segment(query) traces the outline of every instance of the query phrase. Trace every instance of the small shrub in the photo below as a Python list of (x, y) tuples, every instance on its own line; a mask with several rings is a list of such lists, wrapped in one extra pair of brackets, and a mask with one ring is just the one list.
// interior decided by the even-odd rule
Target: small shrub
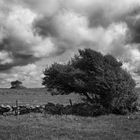
[(86, 116), (96, 116), (105, 114), (106, 111), (105, 110), (101, 105), (90, 105), (83, 103), (75, 104), (71, 106), (71, 105), (64, 106), (59, 104), (55, 104), (57, 105), (50, 103), (49, 103), (45, 105), (45, 112), (49, 114), (56, 115), (56, 114), (59, 115), (71, 115)]

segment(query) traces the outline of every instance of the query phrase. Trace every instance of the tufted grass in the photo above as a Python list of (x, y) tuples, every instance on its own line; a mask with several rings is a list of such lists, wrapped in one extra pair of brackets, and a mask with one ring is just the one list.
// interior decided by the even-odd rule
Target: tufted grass
[(117, 116), (113, 115), (96, 117), (97, 118), (70, 116), (56, 116), (48, 115), (44, 116), (43, 114), (27, 114), (29, 115), (17, 116), (19, 117), (12, 116), (8, 116), (6, 117), (0, 116), (0, 140), (140, 140), (140, 114), (135, 114), (128, 116)]

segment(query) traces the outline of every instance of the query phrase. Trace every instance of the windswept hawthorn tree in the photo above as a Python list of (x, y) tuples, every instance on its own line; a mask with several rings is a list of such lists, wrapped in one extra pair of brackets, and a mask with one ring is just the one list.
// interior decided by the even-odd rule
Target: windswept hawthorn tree
[(105, 108), (108, 112), (112, 112), (119, 113), (128, 112), (134, 110), (136, 105), (138, 96), (135, 90), (135, 82), (132, 78), (130, 74), (121, 67), (122, 63), (116, 60), (113, 56), (109, 55), (107, 55), (103, 56), (101, 53), (94, 51), (90, 49), (87, 49), (83, 50), (79, 50), (79, 54), (77, 55), (73, 58), (66, 64), (61, 64), (55, 63), (48, 67), (44, 72), (45, 77), (43, 78), (43, 82), (42, 84), (46, 86), (50, 91), (56, 91), (56, 94), (68, 94), (73, 93), (71, 92), (77, 93), (82, 97), (83, 101), (89, 104), (98, 104)]

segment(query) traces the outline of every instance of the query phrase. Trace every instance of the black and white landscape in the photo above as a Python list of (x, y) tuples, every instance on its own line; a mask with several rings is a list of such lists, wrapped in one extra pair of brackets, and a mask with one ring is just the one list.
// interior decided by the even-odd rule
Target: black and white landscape
[(140, 99), (139, 97), (140, 85), (140, 0), (0, 0), (0, 140), (91, 140), (103, 140), (140, 140)]

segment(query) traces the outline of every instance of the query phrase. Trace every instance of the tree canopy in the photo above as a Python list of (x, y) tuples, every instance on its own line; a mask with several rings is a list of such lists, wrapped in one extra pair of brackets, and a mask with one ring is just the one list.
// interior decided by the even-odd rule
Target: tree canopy
[(83, 101), (89, 104), (100, 104), (110, 112), (123, 110), (130, 111), (135, 106), (137, 99), (137, 95), (135, 89), (135, 82), (132, 78), (130, 74), (121, 67), (122, 63), (118, 61), (113, 56), (109, 55), (103, 55), (100, 53), (90, 49), (86, 49), (82, 50), (79, 50), (79, 54), (75, 55), (75, 57), (71, 59), (68, 63), (64, 64), (60, 64), (56, 63), (53, 64), (49, 67), (45, 69), (44, 73), (45, 77), (43, 78), (43, 82), (42, 84), (46, 86), (49, 90), (54, 92), (54, 90), (56, 94), (69, 94), (73, 92), (78, 93), (81, 97)]
[(22, 83), (21, 81), (17, 80), (16, 81), (12, 81), (11, 84), (11, 88), (16, 88), (14, 89), (23, 88)]

